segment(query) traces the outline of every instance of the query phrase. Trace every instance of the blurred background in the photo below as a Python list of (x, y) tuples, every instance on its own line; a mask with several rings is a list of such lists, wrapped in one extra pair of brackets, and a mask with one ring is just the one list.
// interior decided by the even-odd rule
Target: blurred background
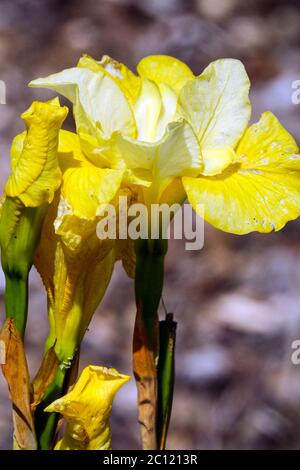
[[(168, 444), (169, 449), (277, 449), (300, 448), (300, 367), (291, 364), (291, 343), (300, 337), (300, 221), (291, 222), (279, 233), (267, 235), (231, 236), (206, 225), (204, 248), (200, 251), (184, 251), (184, 241), (171, 241), (166, 264), (165, 303), (178, 322), (177, 358), (176, 367), (177, 374), (173, 413)], [(198, 74), (212, 60), (223, 57), (242, 59), (252, 80), (253, 121), (265, 110), (272, 110), (296, 138), (300, 139), (300, 105), (291, 104), (292, 82), (300, 78), (300, 9), (298, 0), (84, 0), (0, 0), (0, 79), (5, 81), (7, 88), (6, 105), (0, 105), (0, 176), (1, 190), (9, 172), (9, 149), (12, 136), (24, 129), (19, 116), (34, 98), (49, 99), (51, 92), (27, 89), (29, 80), (75, 65), (81, 54), (86, 52), (99, 59), (106, 53), (134, 68), (141, 56), (158, 53), (173, 55), (185, 61)], [(119, 265), (115, 272), (107, 293), (91, 324), (83, 345), (81, 367), (90, 363), (117, 367), (121, 372), (131, 374), (131, 343), (135, 312), (132, 281), (127, 278)], [(133, 379), (119, 394), (113, 411), (112, 426), (115, 449), (135, 449), (139, 447), (135, 385)], [(47, 334), (46, 299), (39, 277), (33, 270), (31, 276), (30, 315), (27, 331), (27, 348), (31, 373), (35, 373), (41, 359), (43, 341)], [(1, 374), (0, 381), (0, 448), (7, 449), (11, 446), (11, 415), (6, 386)], [(1, 276), (1, 321), (4, 317), (3, 293), (4, 284)]]

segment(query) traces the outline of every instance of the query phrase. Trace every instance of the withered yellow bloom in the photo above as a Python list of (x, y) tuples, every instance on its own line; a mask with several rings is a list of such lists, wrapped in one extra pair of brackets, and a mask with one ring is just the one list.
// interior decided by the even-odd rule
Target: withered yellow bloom
[(59, 188), (61, 181), (61, 172), (58, 162), (58, 148), (59, 132), (62, 124), (68, 113), (68, 108), (60, 106), (58, 98), (46, 103), (40, 102), (33, 102), (29, 109), (21, 115), (26, 125), (26, 131), (15, 138), (12, 144), (11, 153), (11, 163), (12, 171), (5, 186), (1, 210), (0, 227), (1, 260), (6, 279), (6, 290), (5, 295), (7, 316), (14, 319), (21, 335), (24, 334), (27, 314), (28, 276), (39, 240), (43, 221), (49, 204), (53, 199), (55, 191)]
[(45, 202), (52, 202), (54, 193), (58, 189), (61, 179), (61, 172), (58, 165), (58, 137), (60, 128), (66, 117), (68, 112), (68, 107), (60, 107), (58, 98), (47, 103), (39, 102), (33, 102), (29, 109), (23, 113), (21, 117), (24, 121), (26, 126), (26, 132), (17, 136), (13, 142), (11, 152), (11, 158), (12, 172), (5, 186), (4, 192), (7, 197), (15, 198), (18, 197), (26, 207), (36, 207)]
[(47, 412), (56, 412), (62, 414), (67, 423), (66, 431), (63, 437), (56, 445), (55, 450), (107, 450), (111, 449), (111, 434), (109, 421), (112, 409), (113, 400), (118, 391), (131, 377), (121, 374), (116, 370), (111, 368), (92, 366), (87, 366), (83, 371), (80, 377), (72, 390), (66, 395), (55, 401), (44, 410)]
[(118, 192), (123, 172), (122, 170), (104, 169), (96, 167), (86, 159), (81, 151), (77, 134), (61, 130), (59, 148), (59, 162), (62, 172), (62, 182), (60, 190), (50, 207), (45, 222), (40, 243), (35, 261), (35, 265), (40, 273), (47, 291), (49, 300), (49, 310), (50, 334), (47, 343), (47, 347), (55, 346), (56, 353), (60, 361), (68, 363), (73, 357), (82, 339), (92, 317), (104, 294), (110, 279), (115, 261), (115, 251), (114, 240), (101, 240), (97, 237), (96, 228), (100, 217), (99, 208), (112, 202)]

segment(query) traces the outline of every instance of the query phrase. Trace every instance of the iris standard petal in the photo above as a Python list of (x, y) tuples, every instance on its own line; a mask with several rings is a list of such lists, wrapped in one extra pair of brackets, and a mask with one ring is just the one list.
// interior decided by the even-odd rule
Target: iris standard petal
[(194, 74), (186, 64), (179, 60), (173, 57), (164, 55), (153, 55), (144, 58), (140, 61), (137, 67), (137, 71), (142, 78), (147, 78), (158, 84), (162, 84), (163, 83), (170, 86), (178, 94), (184, 85), (190, 80), (194, 78)]
[(234, 147), (242, 136), (250, 119), (251, 109), (250, 102), (248, 97), (250, 84), (247, 74), (243, 65), (240, 61), (231, 59), (222, 59), (211, 63), (200, 76), (188, 82), (181, 92), (179, 99), (179, 112), (192, 126), (199, 139), (202, 149), (217, 148), (227, 146)]

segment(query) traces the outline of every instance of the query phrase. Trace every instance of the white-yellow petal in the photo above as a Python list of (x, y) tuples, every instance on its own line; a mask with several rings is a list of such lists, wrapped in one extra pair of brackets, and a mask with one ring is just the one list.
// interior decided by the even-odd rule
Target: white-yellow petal
[[(116, 139), (116, 146), (119, 152), (123, 157), (127, 168), (134, 170), (138, 168), (144, 168), (144, 178), (151, 181), (151, 186), (143, 184), (149, 188), (144, 190), (145, 200), (146, 204), (158, 203), (161, 195), (174, 178), (185, 176), (196, 176), (202, 169), (202, 162), (200, 148), (198, 141), (192, 129), (185, 121), (169, 124), (163, 139), (158, 142), (152, 143), (139, 142), (135, 140), (118, 135)], [(179, 198), (182, 199), (181, 193)]]
[(116, 82), (104, 70), (95, 72), (85, 68), (78, 68), (74, 67), (49, 76), (45, 78), (40, 78), (30, 82), (29, 86), (34, 87), (41, 87), (53, 90), (68, 98), (74, 105), (79, 98), (77, 106), (81, 107), (87, 117), (93, 125), (98, 125), (103, 132), (105, 137), (109, 138), (114, 131), (120, 131), (126, 135), (135, 136), (135, 123), (133, 113), (126, 97)]
[(203, 164), (203, 170), (201, 173), (206, 176), (213, 176), (222, 173), (226, 168), (237, 160), (237, 156), (233, 148), (226, 146), (222, 148), (210, 148), (202, 150)]
[(176, 115), (177, 109), (178, 97), (171, 87), (163, 83), (159, 84), (159, 89), (161, 97), (161, 110), (157, 124), (156, 133), (156, 140), (160, 140), (164, 135), (166, 131), (168, 124), (176, 120), (177, 116)]
[(227, 146), (234, 147), (238, 142), (244, 132), (250, 118), (251, 110), (250, 102), (248, 97), (250, 84), (247, 74), (243, 65), (240, 61), (231, 59), (222, 59), (211, 63), (200, 76), (188, 82), (181, 92), (179, 99), (179, 112), (192, 126), (199, 139), (202, 149), (217, 148)]
[(134, 105), (134, 112), (137, 129), (137, 139), (146, 142), (154, 142), (156, 139), (157, 127), (162, 107), (162, 101), (160, 92), (158, 86), (153, 82), (147, 79), (143, 79), (142, 81), (140, 93)]
[(140, 87), (140, 77), (136, 76), (130, 69), (123, 64), (113, 59), (105, 54), (99, 62), (86, 54), (84, 54), (80, 59), (77, 65), (78, 67), (87, 68), (95, 72), (105, 70), (110, 76), (114, 78), (121, 88), (129, 100), (133, 103), (136, 99), (139, 93)]
[(72, 212), (75, 216), (87, 219), (94, 219), (97, 215), (100, 208), (104, 205), (108, 204), (115, 196), (120, 187), (123, 175), (123, 170), (102, 169), (90, 166), (92, 167), (69, 168), (63, 175), (62, 196), (72, 208)]

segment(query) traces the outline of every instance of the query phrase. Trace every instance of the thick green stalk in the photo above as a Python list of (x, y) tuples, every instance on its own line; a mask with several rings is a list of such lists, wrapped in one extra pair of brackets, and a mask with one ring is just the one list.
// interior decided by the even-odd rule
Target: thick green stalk
[(21, 201), (17, 198), (6, 197), (2, 207), (0, 222), (0, 236), (1, 258), (2, 267), (5, 274), (6, 283), (5, 292), (6, 317), (14, 320), (22, 339), (24, 336), (27, 318), (28, 300), (28, 277), (39, 241), (44, 217), (48, 206), (47, 202), (38, 207), (25, 207)]
[(143, 448), (147, 450), (157, 449), (157, 438), (156, 434), (157, 416), (157, 368), (159, 349), (159, 324), (157, 312), (162, 294), (164, 274), (164, 258), (167, 251), (167, 240), (136, 240), (136, 255), (135, 291), (137, 312), (134, 331), (133, 350), (133, 362), (134, 372), (137, 384), (138, 394), (139, 420), (141, 424), (141, 433)]
[(154, 318), (157, 316), (157, 312), (160, 302), (163, 288), (164, 274), (164, 258), (167, 252), (168, 243), (167, 240), (137, 240), (135, 245), (136, 251), (135, 295), (137, 306), (142, 306), (142, 313), (146, 328), (149, 341), (153, 342), (154, 338), (153, 323)]
[(24, 337), (25, 330), (27, 319), (28, 293), (28, 273), (22, 276), (14, 275), (5, 275), (5, 299), (6, 317), (15, 320), (15, 324), (21, 336)]

